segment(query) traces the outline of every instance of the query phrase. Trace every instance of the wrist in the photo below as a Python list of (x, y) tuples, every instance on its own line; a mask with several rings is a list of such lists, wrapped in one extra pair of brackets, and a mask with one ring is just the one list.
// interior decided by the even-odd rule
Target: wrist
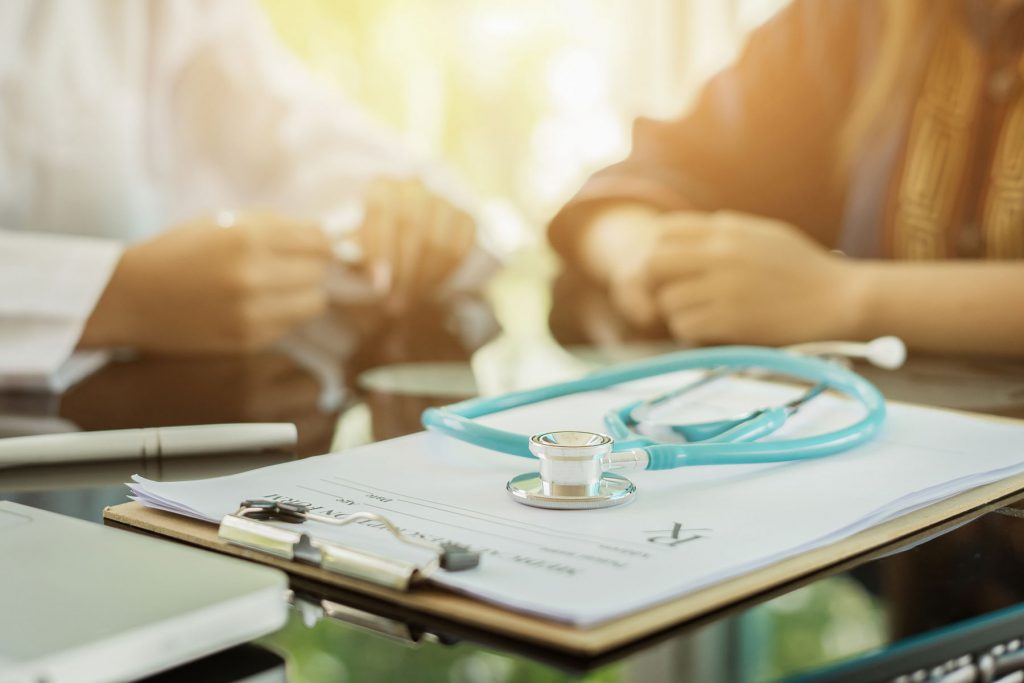
[(844, 332), (843, 337), (851, 339), (866, 339), (877, 335), (873, 328), (872, 315), (875, 305), (874, 301), (877, 288), (877, 270), (873, 262), (840, 257), (842, 261), (843, 279), (844, 285), (840, 288), (842, 293), (839, 303), (840, 309), (843, 313), (842, 328)]

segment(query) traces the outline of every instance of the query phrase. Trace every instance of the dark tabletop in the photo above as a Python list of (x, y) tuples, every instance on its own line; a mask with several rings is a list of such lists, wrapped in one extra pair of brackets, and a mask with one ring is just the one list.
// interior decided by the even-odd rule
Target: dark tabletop
[[(1024, 601), (1024, 581), (1019, 580), (1024, 562), (1024, 519), (1005, 507), (929, 542), (879, 560), (851, 563), (777, 592), (595, 660), (580, 661), (424, 621), (413, 615), (389, 615), (409, 625), (405, 642), (295, 608), (287, 627), (260, 643), (286, 656), (291, 680), (563, 681), (771, 680), (863, 652), (950, 621)], [(575, 356), (556, 346), (544, 330), (525, 329), (498, 336), (494, 320), (477, 301), (453, 307), (422, 307), (398, 320), (376, 320), (349, 330), (345, 343), (329, 345), (328, 363), (277, 351), (242, 357), (122, 359), (112, 363), (60, 396), (0, 393), (0, 436), (78, 429), (89, 430), (168, 425), (257, 421), (293, 421), (299, 428), (298, 458), (417, 431), (421, 411), (474, 393), (470, 356), (477, 374), (496, 386), (513, 381), (517, 370), (535, 375), (551, 364), (553, 377), (571, 370), (579, 357), (592, 362), (665, 349), (665, 345), (620, 346), (610, 352), (592, 347), (571, 348)], [(0, 498), (99, 522), (104, 506), (125, 502), (125, 481), (134, 473), (165, 480), (199, 478), (240, 471), (289, 457), (241, 455), (214, 458), (96, 464), (0, 471)], [(897, 373), (857, 367), (884, 391), (886, 398), (1024, 418), (1024, 365), (1020, 362), (915, 356)], [(296, 586), (297, 593), (314, 597), (310, 587)]]

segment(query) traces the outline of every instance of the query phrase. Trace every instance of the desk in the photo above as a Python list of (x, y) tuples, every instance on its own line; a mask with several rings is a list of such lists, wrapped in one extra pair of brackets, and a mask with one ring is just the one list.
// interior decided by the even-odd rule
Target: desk
[[(413, 623), (412, 635), (433, 630), (415, 646), (336, 621), (322, 620), (309, 627), (298, 610), (284, 629), (261, 643), (287, 656), (293, 680), (562, 681), (645, 681), (712, 680), (765, 681), (870, 649), (889, 640), (978, 612), (1024, 601), (1024, 582), (1019, 580), (1024, 563), (1024, 503), (1019, 510), (992, 511), (968, 525), (907, 552), (867, 563), (861, 560), (794, 587), (591, 662), (571, 661), (441, 624)], [(446, 316), (428, 316), (378, 328), (342, 362), (351, 395), (340, 408), (324, 411), (318, 404), (319, 384), (284, 354), (266, 353), (244, 358), (194, 359), (143, 359), (111, 365), (58, 399), (0, 394), (0, 411), (5, 429), (59, 428), (68, 423), (92, 429), (246, 420), (288, 420), (300, 425), (299, 457), (326, 451), (332, 444), (350, 446), (373, 438), (387, 438), (416, 430), (421, 409), (457, 398), (469, 381), (468, 357), (488, 335), (454, 330)], [(1024, 418), (1024, 364), (916, 357), (899, 374), (864, 370), (889, 397)], [(98, 522), (103, 506), (124, 501), (123, 481), (140, 468), (135, 463), (0, 472), (0, 497)], [(242, 455), (199, 461), (160, 462), (145, 471), (153, 478), (193, 478), (243, 470), (269, 461)], [(383, 369), (396, 363), (421, 361), (434, 364)], [(429, 396), (432, 376), (436, 381), (439, 396)], [(419, 384), (414, 396), (401, 390)]]

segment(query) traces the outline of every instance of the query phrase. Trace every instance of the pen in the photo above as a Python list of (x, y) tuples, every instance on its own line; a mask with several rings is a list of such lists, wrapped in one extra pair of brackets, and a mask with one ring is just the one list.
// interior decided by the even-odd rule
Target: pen
[(43, 465), (72, 462), (159, 457), (193, 456), (206, 454), (294, 449), (297, 439), (297, 429), (293, 423), (237, 423), (230, 424), (199, 425), (37, 435), (0, 439), (0, 468), (29, 465)]

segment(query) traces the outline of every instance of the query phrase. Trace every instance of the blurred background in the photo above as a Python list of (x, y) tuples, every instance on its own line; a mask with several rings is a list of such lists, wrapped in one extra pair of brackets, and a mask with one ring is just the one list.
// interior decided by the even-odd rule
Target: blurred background
[[(630, 147), (632, 121), (638, 116), (671, 117), (687, 109), (706, 80), (736, 55), (747, 35), (784, 6), (787, 0), (437, 0), (426, 3), (413, 0), (261, 0), (283, 42), (319, 76), (373, 116), (396, 130), (414, 151), (447, 164), (476, 201), (482, 240), (508, 264), (485, 293), (504, 332), (474, 356), (472, 366), (478, 392), (492, 394), (577, 376), (589, 365), (586, 349), (568, 355), (552, 338), (548, 322), (558, 264), (545, 242), (545, 224), (594, 171), (625, 156)], [(658, 349), (612, 348), (616, 360)]]
[(784, 5), (783, 0), (371, 0), (261, 0), (282, 39), (309, 67), (375, 116), (398, 130), (416, 151), (447, 161), (479, 200), (479, 211), (504, 253), (540, 243), (545, 221), (574, 193), (591, 172), (625, 155), (629, 148), (631, 121), (638, 115), (661, 117), (676, 115), (690, 103), (707, 77), (734, 57), (745, 36)]

